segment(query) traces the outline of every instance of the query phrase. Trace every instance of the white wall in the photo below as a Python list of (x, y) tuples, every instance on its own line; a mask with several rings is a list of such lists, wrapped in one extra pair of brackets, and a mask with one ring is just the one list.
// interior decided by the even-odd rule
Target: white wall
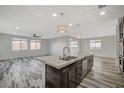
[[(116, 58), (116, 41), (115, 36), (107, 36), (105, 37), (94, 38), (88, 39), (81, 39), (80, 42), (80, 52), (82, 53), (84, 53), (87, 52), (85, 53), (90, 52), (88, 53), (92, 52), (94, 55), (94, 56), (109, 57)], [(91, 52), (90, 47), (90, 42), (89, 44), (90, 40), (94, 39), (92, 40), (97, 39), (103, 40), (102, 41), (102, 49), (100, 50), (92, 50)]]
[(63, 48), (68, 46), (68, 37), (64, 36), (66, 37), (61, 37), (57, 38), (49, 39), (49, 54), (51, 55), (62, 56), (63, 54)]
[(75, 38), (68, 36), (63, 36), (65, 37), (61, 37), (50, 39), (49, 42), (49, 51), (50, 55), (61, 56), (63, 56), (63, 48), (65, 47), (69, 47), (71, 51), (72, 52), (70, 53), (75, 52), (77, 53), (74, 55), (78, 55), (80, 54), (76, 52), (79, 52), (79, 46), (78, 49), (74, 50), (73, 48), (73, 50), (70, 48), (69, 41), (71, 38), (74, 42), (75, 39), (79, 44), (79, 40)]
[[(0, 59), (13, 58), (22, 57), (31, 56), (44, 55), (48, 55), (48, 40), (44, 39), (41, 40), (41, 49), (39, 50), (30, 50), (30, 42), (29, 41), (33, 39), (33, 38), (19, 36), (15, 36), (7, 34), (0, 34)], [(12, 51), (12, 40), (13, 36), (15, 38), (24, 38), (28, 40), (28, 44), (29, 49), (28, 50), (18, 51)]]
[[(12, 46), (11, 42), (13, 37), (17, 37), (24, 38), (28, 39), (29, 42), (31, 38), (32, 39), (33, 38), (19, 36), (15, 36), (6, 34), (0, 34), (0, 59), (9, 58), (23, 57), (28, 56), (46, 55), (53, 55), (62, 56), (63, 54), (63, 48), (65, 47), (69, 47), (69, 38), (71, 38), (66, 36), (64, 37), (55, 38), (51, 39), (47, 40), (48, 39), (42, 39), (41, 42), (41, 49), (39, 50), (29, 50), (31, 49), (24, 51), (19, 51), (21, 52), (16, 51), (12, 51)], [(81, 53), (84, 54), (86, 52), (94, 52), (92, 53), (96, 56), (108, 57), (112, 57), (115, 58), (116, 56), (116, 45), (115, 45), (116, 43), (115, 36), (106, 36), (108, 37), (92, 38), (93, 39), (101, 39), (102, 41), (102, 49), (100, 50), (90, 51), (89, 41), (92, 39), (81, 39), (79, 44), (80, 50), (79, 49), (81, 55)], [(30, 48), (29, 44), (30, 45), (28, 41), (28, 48), (29, 46)]]

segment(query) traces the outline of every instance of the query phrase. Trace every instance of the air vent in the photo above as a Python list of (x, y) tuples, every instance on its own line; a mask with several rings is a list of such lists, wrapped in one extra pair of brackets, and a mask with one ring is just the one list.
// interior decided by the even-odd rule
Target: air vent
[(101, 9), (107, 6), (108, 5), (98, 5), (98, 8)]

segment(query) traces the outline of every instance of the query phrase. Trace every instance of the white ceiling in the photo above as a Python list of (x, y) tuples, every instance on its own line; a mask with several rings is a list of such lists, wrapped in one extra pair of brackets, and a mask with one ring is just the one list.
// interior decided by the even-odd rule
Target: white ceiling
[[(98, 9), (98, 6), (91, 5), (87, 6), (82, 5), (80, 6), (56, 6), (45, 6), (41, 5), (41, 6), (36, 5), (24, 6), (9, 6), (1, 5), (0, 8), (0, 33), (16, 34), (21, 35), (28, 36), (32, 36), (33, 33), (35, 33), (42, 36), (44, 38), (51, 38), (69, 35), (70, 36), (76, 36), (77, 32), (81, 34), (81, 38), (90, 38), (95, 37), (106, 36), (115, 35), (116, 30), (117, 18), (118, 18), (124, 15), (124, 6), (108, 6), (102, 9)], [(57, 25), (60, 25), (58, 24), (63, 24), (67, 26), (67, 32), (63, 33), (58, 33), (57, 30)], [(100, 11), (104, 11), (102, 10), (106, 11), (106, 14), (102, 16), (99, 15)], [(59, 16), (53, 18), (52, 14), (55, 13)], [(69, 26), (70, 22), (74, 26), (70, 27)], [(64, 14), (62, 17), (60, 14), (62, 11)], [(80, 23), (80, 27), (75, 26)]]

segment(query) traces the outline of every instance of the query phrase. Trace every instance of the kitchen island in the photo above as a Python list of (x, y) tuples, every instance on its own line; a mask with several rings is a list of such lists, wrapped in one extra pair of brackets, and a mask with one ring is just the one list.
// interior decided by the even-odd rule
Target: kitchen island
[(91, 69), (93, 65), (93, 55), (88, 55), (90, 56), (82, 56), (66, 61), (68, 60), (63, 60), (56, 56), (50, 56), (38, 57), (36, 58), (40, 60), (45, 64), (44, 77), (45, 82), (44, 86), (48, 88), (73, 88), (78, 86), (82, 80)]

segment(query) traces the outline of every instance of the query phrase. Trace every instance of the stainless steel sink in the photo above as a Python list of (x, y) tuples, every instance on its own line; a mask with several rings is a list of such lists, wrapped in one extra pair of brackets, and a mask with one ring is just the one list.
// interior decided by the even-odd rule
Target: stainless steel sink
[(73, 56), (68, 56), (66, 57), (61, 57), (58, 59), (68, 61), (79, 57)]

